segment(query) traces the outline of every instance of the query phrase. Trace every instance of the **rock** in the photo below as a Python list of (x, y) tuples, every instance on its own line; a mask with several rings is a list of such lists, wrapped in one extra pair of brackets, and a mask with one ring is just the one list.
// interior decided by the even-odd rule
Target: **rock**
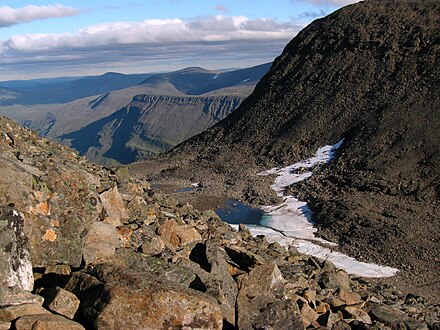
[(261, 257), (243, 248), (230, 245), (225, 246), (225, 250), (230, 259), (242, 269), (246, 271), (249, 271), (257, 265), (261, 265), (264, 261)]
[(6, 289), (0, 302), (0, 307), (17, 305), (28, 304), (36, 304), (42, 306), (44, 299), (39, 295), (30, 293), (21, 289), (15, 288)]
[(46, 330), (60, 329), (65, 330), (85, 330), (83, 326), (78, 323), (58, 315), (48, 314), (41, 314), (37, 315), (30, 315), (24, 316), (18, 319), (15, 323), (15, 330), (27, 330), (31, 329)]
[(404, 323), (408, 329), (415, 330), (428, 330), (428, 327), (426, 323), (425, 322), (409, 318), (405, 320)]
[(0, 286), (5, 288), (15, 286), (24, 290), (30, 291), (33, 289), (34, 281), (30, 254), (28, 248), (28, 241), (24, 233), (24, 215), (9, 207), (0, 207)]
[(150, 214), (149, 209), (147, 203), (144, 198), (143, 198), (139, 196), (136, 196), (128, 203), (127, 208), (129, 216), (132, 221), (141, 222), (148, 224), (151, 223), (153, 218), (149, 216)]
[(68, 265), (49, 265), (45, 270), (44, 274), (54, 274), (58, 275), (69, 276), (71, 273), (71, 267)]
[(330, 329), (335, 330), (351, 330), (351, 327), (345, 322), (341, 320), (337, 322), (332, 326), (332, 328)]
[(340, 288), (337, 292), (337, 298), (341, 300), (347, 305), (352, 305), (359, 304), (363, 302), (360, 295), (359, 294), (354, 292), (350, 292)]
[(257, 320), (261, 312), (260, 311), (266, 308), (270, 304), (280, 299), (283, 295), (283, 291), (284, 280), (282, 275), (275, 263), (266, 263), (253, 269), (248, 275), (244, 275), (239, 284), (239, 292), (237, 298), (237, 305), (238, 317), (237, 326), (241, 329), (251, 329), (253, 325)]
[(300, 317), (298, 317), (298, 312), (297, 308), (292, 301), (288, 300), (283, 301), (279, 300), (273, 303), (268, 305), (255, 320), (253, 323), (253, 329), (269, 329), (280, 330), (303, 329), (303, 325), (302, 321)]
[(152, 239), (143, 243), (141, 247), (141, 252), (147, 255), (154, 256), (159, 254), (164, 251), (165, 247), (165, 245), (163, 241), (160, 237), (153, 237)]
[(45, 298), (44, 306), (51, 311), (64, 316), (72, 320), (78, 308), (80, 303), (79, 299), (72, 293), (56, 286), (55, 288), (48, 288), (41, 291), (38, 293)]
[[(89, 286), (91, 282), (87, 275), (83, 273), (75, 276), (75, 288), (72, 284), (68, 285), (81, 300), (80, 310), (83, 318), (89, 322), (89, 326), (95, 329), (130, 329), (149, 328), (153, 329), (172, 328), (189, 328), (222, 329), (222, 315), (219, 307), (213, 298), (191, 289), (187, 289), (172, 282), (158, 280), (154, 275), (136, 270), (119, 267), (112, 265), (101, 264), (94, 268), (94, 273), (97, 277), (97, 283), (104, 283), (93, 286)], [(81, 282), (83, 277), (85, 282)]]
[(161, 237), (165, 244), (174, 250), (179, 247), (181, 247), (193, 242), (200, 241), (202, 240), (202, 238), (196, 229), (188, 225), (181, 225), (179, 226), (175, 220), (167, 219), (163, 225), (159, 226), (157, 232)]
[(6, 321), (0, 321), (0, 330), (7, 330), (11, 329), (11, 323)]
[(130, 248), (132, 246), (131, 242), (131, 238), (134, 231), (139, 227), (135, 224), (130, 224), (132, 225), (125, 225), (119, 226), (117, 227), (117, 231), (120, 242), (120, 247), (126, 248)]
[(104, 218), (104, 222), (112, 225), (115, 227), (121, 225), (124, 221), (129, 219), (129, 216), (125, 208), (124, 203), (118, 191), (117, 185), (108, 190), (103, 192), (99, 195), (103, 206), (108, 216)]
[(319, 314), (312, 309), (307, 303), (301, 300), (297, 300), (297, 303), (299, 307), (299, 309), (301, 313), (301, 317), (305, 328), (316, 321), (318, 319), (319, 315)]
[(28, 315), (41, 314), (50, 314), (50, 312), (38, 304), (34, 304), (30, 304), (12, 305), (13, 306), (2, 307), (0, 310), (0, 321), (8, 321), (6, 322), (12, 321), (22, 316)]
[(405, 313), (401, 311), (391, 307), (383, 305), (382, 305), (373, 309), (370, 313), (373, 318), (378, 321), (385, 324), (385, 325), (392, 326), (394, 322), (404, 321), (408, 319), (408, 315)]
[(193, 282), (191, 287), (202, 291), (214, 297), (218, 302), (224, 318), (227, 323), (235, 326), (235, 311), (236, 299), (238, 291), (236, 284), (229, 272), (229, 266), (226, 262), (222, 254), (218, 245), (213, 241), (208, 241), (204, 244), (198, 242), (191, 251), (189, 258), (192, 262), (184, 259), (180, 260), (180, 264), (189, 268), (196, 273), (198, 282)]
[(338, 270), (337, 272), (333, 272), (329, 271), (323, 272), (320, 279), (320, 284), (321, 284), (323, 288), (330, 289), (334, 289), (341, 288), (347, 290), (351, 287), (350, 286), (351, 281), (349, 276), (346, 272), (342, 270)]
[(107, 223), (101, 222), (94, 222), (90, 227), (89, 231), (86, 237), (84, 247), (82, 251), (84, 260), (86, 264), (94, 263), (105, 260), (112, 256), (114, 253), (117, 246), (118, 248), (120, 244), (116, 229), (113, 225)]
[(321, 325), (329, 329), (331, 329), (334, 323), (336, 323), (339, 319), (338, 314), (334, 313), (330, 310), (329, 309), (326, 313), (318, 317), (317, 322)]

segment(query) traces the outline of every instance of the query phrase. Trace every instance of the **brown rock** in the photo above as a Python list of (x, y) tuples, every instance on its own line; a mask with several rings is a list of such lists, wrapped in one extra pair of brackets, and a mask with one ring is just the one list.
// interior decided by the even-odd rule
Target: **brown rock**
[(40, 293), (45, 299), (44, 306), (50, 310), (56, 313), (64, 316), (72, 320), (78, 308), (80, 303), (79, 299), (72, 293), (61, 288), (57, 287), (55, 288), (50, 288), (42, 290)]
[[(86, 290), (81, 280), (84, 275), (78, 274), (75, 281), (75, 287), (69, 285), (82, 301), (81, 308), (82, 316), (90, 322), (89, 326), (98, 329), (121, 329), (125, 330), (147, 328), (153, 329), (178, 328), (222, 329), (222, 314), (216, 302), (210, 297), (195, 290), (187, 289), (172, 282), (164, 281), (159, 281), (147, 272), (101, 264), (95, 267), (94, 271), (98, 276), (97, 281), (103, 283), (93, 286), (86, 285)], [(90, 279), (85, 275), (85, 284), (91, 284)]]
[(104, 208), (108, 216), (104, 220), (104, 222), (108, 223), (116, 227), (122, 224), (122, 222), (129, 219), (129, 216), (125, 208), (124, 203), (118, 191), (117, 185), (112, 188), (104, 192), (99, 195)]
[(71, 267), (68, 265), (49, 265), (45, 270), (45, 274), (48, 274), (52, 273), (54, 274), (67, 276), (71, 274)]
[(337, 293), (337, 298), (341, 300), (347, 305), (352, 305), (359, 304), (363, 302), (360, 295), (359, 294), (354, 292), (350, 292), (346, 290), (340, 288)]
[(184, 246), (190, 243), (203, 240), (198, 232), (195, 228), (188, 225), (183, 225), (179, 226), (175, 220), (167, 219), (164, 224), (159, 227), (157, 231), (166, 245), (173, 249)]
[(335, 330), (351, 330), (351, 327), (345, 322), (341, 320), (337, 322), (332, 326), (332, 328), (330, 329)]
[(350, 286), (351, 281), (349, 276), (346, 272), (342, 270), (338, 270), (337, 272), (330, 271), (326, 271), (322, 273), (320, 281), (322, 283), (323, 287), (329, 289), (333, 289), (342, 288), (347, 290), (351, 287)]
[(3, 294), (0, 302), (0, 306), (22, 305), (23, 304), (36, 304), (42, 306), (44, 299), (39, 295), (30, 293), (30, 292), (15, 288), (7, 288)]
[(382, 305), (373, 309), (370, 314), (376, 320), (389, 326), (393, 325), (393, 323), (401, 321), (403, 321), (409, 318), (407, 314), (401, 311), (391, 307), (383, 305)]
[(78, 323), (58, 315), (48, 314), (41, 314), (37, 315), (30, 315), (24, 316), (18, 319), (15, 323), (15, 330), (27, 330), (31, 329), (40, 330), (52, 330), (56, 329), (69, 330), (85, 330), (83, 326)]
[(102, 222), (94, 222), (91, 226), (88, 233), (86, 237), (85, 244), (83, 250), (83, 257), (86, 264), (89, 264), (105, 260), (113, 255), (116, 247), (119, 247), (119, 240), (116, 229), (113, 225)]
[(5, 321), (7, 322), (12, 321), (20, 317), (25, 315), (44, 314), (50, 314), (50, 312), (38, 304), (24, 304), (20, 305), (16, 305), (4, 307), (0, 309), (0, 321)]
[(319, 315), (319, 314), (312, 309), (308, 304), (303, 302), (302, 300), (298, 300), (297, 303), (298, 304), (304, 326), (305, 327), (307, 327), (318, 319)]
[(11, 323), (6, 321), (0, 321), (0, 330), (7, 330), (11, 329)]
[(334, 313), (333, 314), (331, 310), (328, 310), (325, 314), (321, 315), (317, 320), (319, 324), (329, 329), (331, 329), (331, 328), (335, 322), (336, 323), (339, 319), (338, 314)]
[(141, 252), (147, 255), (148, 255), (152, 256), (157, 255), (164, 251), (165, 247), (165, 245), (163, 241), (160, 237), (153, 237), (152, 239), (148, 241), (143, 243), (141, 247)]

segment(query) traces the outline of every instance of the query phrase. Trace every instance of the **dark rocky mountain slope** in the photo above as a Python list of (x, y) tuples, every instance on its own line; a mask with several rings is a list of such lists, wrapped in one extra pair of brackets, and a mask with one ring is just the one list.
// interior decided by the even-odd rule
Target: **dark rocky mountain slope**
[(164, 182), (180, 179), (204, 181), (206, 188), (203, 193), (241, 197), (250, 201), (267, 203), (272, 197), (267, 178), (256, 176), (258, 172), (276, 165), (292, 164), (313, 155), (318, 148), (345, 138), (336, 159), (326, 168), (307, 181), (290, 189), (309, 202), (319, 226), (321, 235), (339, 242), (343, 250), (359, 258), (391, 265), (401, 269), (398, 279), (403, 287), (411, 287), (432, 297), (440, 295), (440, 247), (439, 243), (440, 213), (440, 27), (440, 2), (432, 0), (367, 0), (344, 8), (309, 25), (290, 42), (252, 93), (234, 113), (207, 131), (187, 141), (156, 162), (140, 163), (131, 167), (132, 172)]

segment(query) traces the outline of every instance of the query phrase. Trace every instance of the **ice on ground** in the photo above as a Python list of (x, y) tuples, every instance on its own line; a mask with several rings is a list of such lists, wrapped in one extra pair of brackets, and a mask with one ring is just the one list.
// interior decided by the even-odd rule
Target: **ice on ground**
[[(278, 242), (283, 245), (292, 245), (296, 247), (299, 252), (315, 256), (319, 258), (331, 261), (335, 266), (343, 269), (352, 274), (365, 277), (387, 277), (395, 275), (398, 271), (397, 269), (366, 263), (360, 262), (348, 256), (314, 243), (320, 243), (329, 246), (338, 246), (334, 243), (314, 236), (317, 230), (313, 225), (312, 213), (305, 202), (301, 202), (293, 196), (286, 196), (286, 188), (293, 184), (304, 180), (312, 176), (312, 169), (318, 165), (327, 163), (333, 158), (336, 151), (343, 143), (343, 139), (334, 145), (328, 145), (319, 149), (313, 157), (283, 168), (274, 168), (260, 173), (260, 175), (277, 175), (275, 182), (271, 187), (279, 196), (284, 198), (282, 204), (263, 207), (262, 210), (266, 213), (260, 222), (261, 226), (248, 226), (253, 235), (265, 235), (269, 242)], [(311, 171), (304, 171), (309, 168)]]

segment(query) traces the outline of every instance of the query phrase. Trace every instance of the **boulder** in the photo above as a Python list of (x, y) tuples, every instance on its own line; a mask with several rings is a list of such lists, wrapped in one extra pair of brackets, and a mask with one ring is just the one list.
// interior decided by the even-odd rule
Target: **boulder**
[(380, 305), (373, 309), (370, 313), (373, 318), (378, 321), (388, 326), (392, 326), (395, 323), (407, 320), (409, 318), (407, 314), (401, 311), (391, 307), (384, 305)]
[(0, 207), (0, 285), (2, 288), (11, 287), (16, 287), (29, 291), (33, 290), (34, 280), (30, 255), (28, 248), (28, 241), (24, 233), (24, 215), (19, 213), (11, 208), (7, 207)]
[(2, 294), (0, 301), (0, 307), (25, 304), (37, 304), (41, 306), (44, 300), (40, 295), (30, 293), (30, 292), (15, 287), (13, 288), (6, 288)]
[(178, 225), (176, 221), (171, 219), (167, 219), (158, 229), (157, 232), (161, 237), (165, 244), (170, 248), (174, 250), (179, 247), (181, 247), (193, 242), (200, 241), (203, 239), (195, 228), (188, 225)]
[(148, 255), (152, 256), (157, 255), (164, 251), (165, 247), (165, 245), (163, 241), (160, 237), (154, 237), (150, 240), (145, 242), (141, 245), (141, 252), (147, 255)]
[(25, 304), (8, 306), (0, 308), (0, 321), (4, 321), (9, 322), (26, 315), (45, 314), (50, 314), (50, 312), (38, 304), (32, 303), (30, 304)]
[[(279, 307), (283, 309), (278, 312), (272, 309), (267, 313), (273, 315), (277, 315), (281, 318), (275, 321), (279, 324), (284, 324), (292, 321), (292, 317), (300, 319), (298, 314), (289, 314), (284, 312), (291, 307), (278, 303), (282, 300), (284, 293), (284, 278), (275, 263), (266, 263), (255, 268), (248, 274), (243, 276), (239, 282), (239, 292), (237, 298), (237, 305), (238, 317), (237, 326), (241, 329), (251, 329), (262, 321), (260, 316), (261, 312), (267, 309), (272, 304), (276, 304), (271, 308)], [(287, 315), (289, 319), (284, 319)]]
[(113, 225), (107, 223), (101, 222), (95, 222), (91, 224), (85, 240), (85, 244), (82, 250), (84, 260), (86, 264), (94, 263), (105, 260), (112, 256), (114, 253), (117, 246), (118, 248), (120, 243), (116, 229)]
[(320, 284), (321, 284), (323, 288), (336, 290), (338, 288), (342, 288), (348, 290), (349, 290), (351, 281), (349, 276), (346, 272), (342, 270), (339, 270), (335, 272), (331, 271), (326, 271), (322, 273), (320, 280)]
[(83, 318), (89, 322), (89, 326), (95, 329), (133, 329), (148, 328), (152, 329), (173, 328), (189, 328), (222, 329), (222, 315), (219, 307), (213, 298), (199, 292), (178, 285), (174, 282), (158, 280), (156, 276), (133, 269), (118, 267), (114, 265), (102, 264), (95, 267), (93, 272), (96, 276), (95, 286), (90, 278), (91, 274), (80, 273), (75, 276), (74, 282), (67, 285), (81, 300), (80, 310)]
[(107, 214), (103, 221), (112, 225), (116, 227), (120, 225), (125, 221), (129, 219), (128, 211), (125, 208), (122, 198), (119, 193), (117, 186), (114, 187), (106, 191), (102, 192), (99, 196), (101, 200), (103, 207)]
[(46, 330), (60, 329), (65, 330), (85, 330), (83, 326), (78, 323), (58, 315), (48, 314), (40, 314), (36, 315), (30, 315), (24, 316), (18, 319), (15, 323), (15, 330), (27, 330), (31, 329)]
[(39, 292), (45, 299), (44, 306), (51, 311), (66, 317), (72, 320), (78, 308), (80, 303), (79, 299), (72, 293), (56, 286), (55, 288), (47, 288)]

